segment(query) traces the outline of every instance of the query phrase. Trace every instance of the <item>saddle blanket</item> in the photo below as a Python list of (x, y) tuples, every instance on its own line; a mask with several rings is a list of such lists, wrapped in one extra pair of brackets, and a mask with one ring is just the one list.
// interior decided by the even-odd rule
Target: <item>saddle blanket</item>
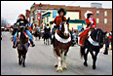
[(18, 44), (17, 50), (18, 49), (19, 50), (23, 50), (23, 48), (24, 46), (27, 52), (28, 50), (29, 45), (30, 47), (30, 43), (29, 42), (25, 44)]

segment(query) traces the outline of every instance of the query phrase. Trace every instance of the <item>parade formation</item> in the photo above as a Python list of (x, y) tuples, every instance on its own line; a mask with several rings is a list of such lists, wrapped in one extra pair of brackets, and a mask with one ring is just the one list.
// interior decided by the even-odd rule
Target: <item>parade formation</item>
[[(76, 48), (79, 47), (79, 50), (77, 50), (81, 53), (78, 53), (80, 56), (84, 58), (84, 62), (82, 61), (84, 66), (87, 67), (88, 67), (88, 62), (87, 64), (88, 57), (88, 53), (92, 54), (91, 55), (92, 61), (92, 68), (93, 70), (97, 68), (98, 68), (98, 64), (100, 61), (97, 56), (98, 54), (104, 46), (105, 49), (103, 53), (103, 55), (109, 55), (108, 50), (109, 52), (109, 47), (111, 44), (111, 48), (110, 48), (112, 51), (112, 29), (111, 32), (106, 32), (100, 28), (97, 28), (96, 21), (94, 14), (92, 11), (86, 11), (85, 14), (83, 14), (85, 18), (86, 28), (82, 27), (81, 30), (72, 29), (72, 30), (68, 27), (70, 27), (70, 17), (66, 18), (65, 16), (67, 13), (65, 9), (66, 8), (59, 8), (57, 11), (58, 16), (56, 16), (52, 22), (52, 24), (50, 28), (50, 23), (46, 23), (46, 24), (43, 29), (42, 27), (40, 26), (44, 24), (37, 25), (34, 21), (36, 20), (33, 18), (33, 22), (31, 23), (26, 19), (24, 14), (22, 14), (18, 15), (18, 18), (16, 22), (10, 28), (10, 32), (11, 36), (10, 38), (12, 42), (13, 45), (12, 46), (8, 45), (14, 49), (15, 50), (17, 49), (18, 64), (23, 66), (23, 67), (27, 68), (26, 64), (28, 64), (28, 62), (26, 62), (26, 59), (27, 59), (29, 55), (26, 57), (26, 56), (30, 50), (30, 52), (34, 51), (30, 49), (35, 48), (36, 48), (38, 52), (39, 48), (38, 50), (36, 43), (43, 41), (44, 45), (43, 44), (44, 51), (48, 51), (50, 50), (46, 50), (45, 46), (53, 46), (51, 47), (53, 50), (53, 54), (55, 58), (53, 62), (55, 62), (54, 67), (56, 67), (56, 71), (58, 72), (62, 72), (69, 68), (68, 64), (67, 65), (66, 59), (68, 58), (67, 54), (71, 52), (70, 49), (70, 48), (74, 47), (76, 51)], [(1, 34), (1, 40), (2, 42), (4, 38)], [(98, 63), (97, 64), (96, 62), (98, 59)], [(90, 68), (86, 68), (85, 70), (86, 70)], [(39, 39), (36, 38), (39, 37)], [(76, 45), (77, 47), (75, 47)], [(67, 62), (69, 63), (71, 62)], [(54, 28), (51, 28), (52, 27)], [(37, 65), (38, 67), (38, 64)]]

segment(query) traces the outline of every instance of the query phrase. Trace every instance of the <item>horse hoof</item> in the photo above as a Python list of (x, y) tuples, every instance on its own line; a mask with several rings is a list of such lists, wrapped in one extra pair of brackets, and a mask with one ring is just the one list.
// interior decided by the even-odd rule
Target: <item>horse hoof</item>
[(64, 68), (63, 66), (63, 70), (67, 70), (67, 69), (66, 65)]
[(91, 68), (94, 70), (97, 68), (94, 66)]
[(59, 68), (55, 71), (60, 72), (64, 71), (61, 69), (63, 68)]
[(88, 67), (88, 64), (84, 62), (84, 66)]
[(58, 64), (55, 64), (54, 67), (58, 67)]
[(18, 64), (21, 65), (22, 62), (20, 60)]
[(26, 67), (24, 64), (23, 67)]

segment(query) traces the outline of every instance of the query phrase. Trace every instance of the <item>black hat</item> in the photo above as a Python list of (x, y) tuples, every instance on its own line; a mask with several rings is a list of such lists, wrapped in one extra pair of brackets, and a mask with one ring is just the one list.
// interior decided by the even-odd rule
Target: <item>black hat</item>
[(61, 8), (58, 10), (58, 14), (60, 14), (60, 12), (64, 12), (64, 15), (66, 15), (66, 13), (65, 9)]
[(88, 19), (91, 15), (94, 15), (92, 13), (88, 13), (87, 16)]

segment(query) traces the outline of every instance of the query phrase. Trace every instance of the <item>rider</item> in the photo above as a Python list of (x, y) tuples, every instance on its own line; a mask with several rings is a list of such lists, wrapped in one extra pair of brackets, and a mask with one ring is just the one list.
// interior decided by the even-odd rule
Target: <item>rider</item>
[(29, 28), (31, 32), (33, 30), (35, 26), (34, 19), (33, 17), (33, 22), (31, 23)]
[(86, 39), (88, 38), (88, 33), (92, 27), (92, 29), (96, 28), (96, 22), (94, 17), (93, 19), (93, 13), (91, 11), (87, 11), (85, 14), (85, 16), (86, 20), (85, 20), (87, 24), (87, 27), (86, 28), (80, 35), (79, 45), (82, 46), (84, 46), (85, 40)]
[[(28, 28), (29, 24), (27, 20), (26, 20), (24, 15), (22, 13), (21, 15), (20, 13), (19, 18), (16, 23), (17, 27), (21, 26), (25, 26), (26, 27), (27, 26)], [(32, 38), (33, 38), (31, 34), (28, 30), (27, 27), (25, 31), (30, 38), (31, 39), (29, 39), (32, 45), (33, 48), (35, 45)], [(13, 48), (16, 48), (17, 43), (16, 45), (15, 41), (16, 43), (17, 32), (16, 32), (13, 38), (14, 38), (13, 43)]]
[(48, 23), (44, 29), (45, 34), (46, 32), (50, 32), (50, 28)]
[[(67, 14), (66, 13), (65, 9), (61, 8), (58, 10), (58, 12), (59, 16), (56, 17), (53, 22), (54, 24), (53, 23), (54, 27), (52, 30), (52, 34), (54, 30), (59, 29), (59, 25), (64, 21), (66, 20), (66, 17), (63, 16)], [(52, 44), (53, 42), (53, 34), (52, 36), (51, 40), (52, 38)]]

